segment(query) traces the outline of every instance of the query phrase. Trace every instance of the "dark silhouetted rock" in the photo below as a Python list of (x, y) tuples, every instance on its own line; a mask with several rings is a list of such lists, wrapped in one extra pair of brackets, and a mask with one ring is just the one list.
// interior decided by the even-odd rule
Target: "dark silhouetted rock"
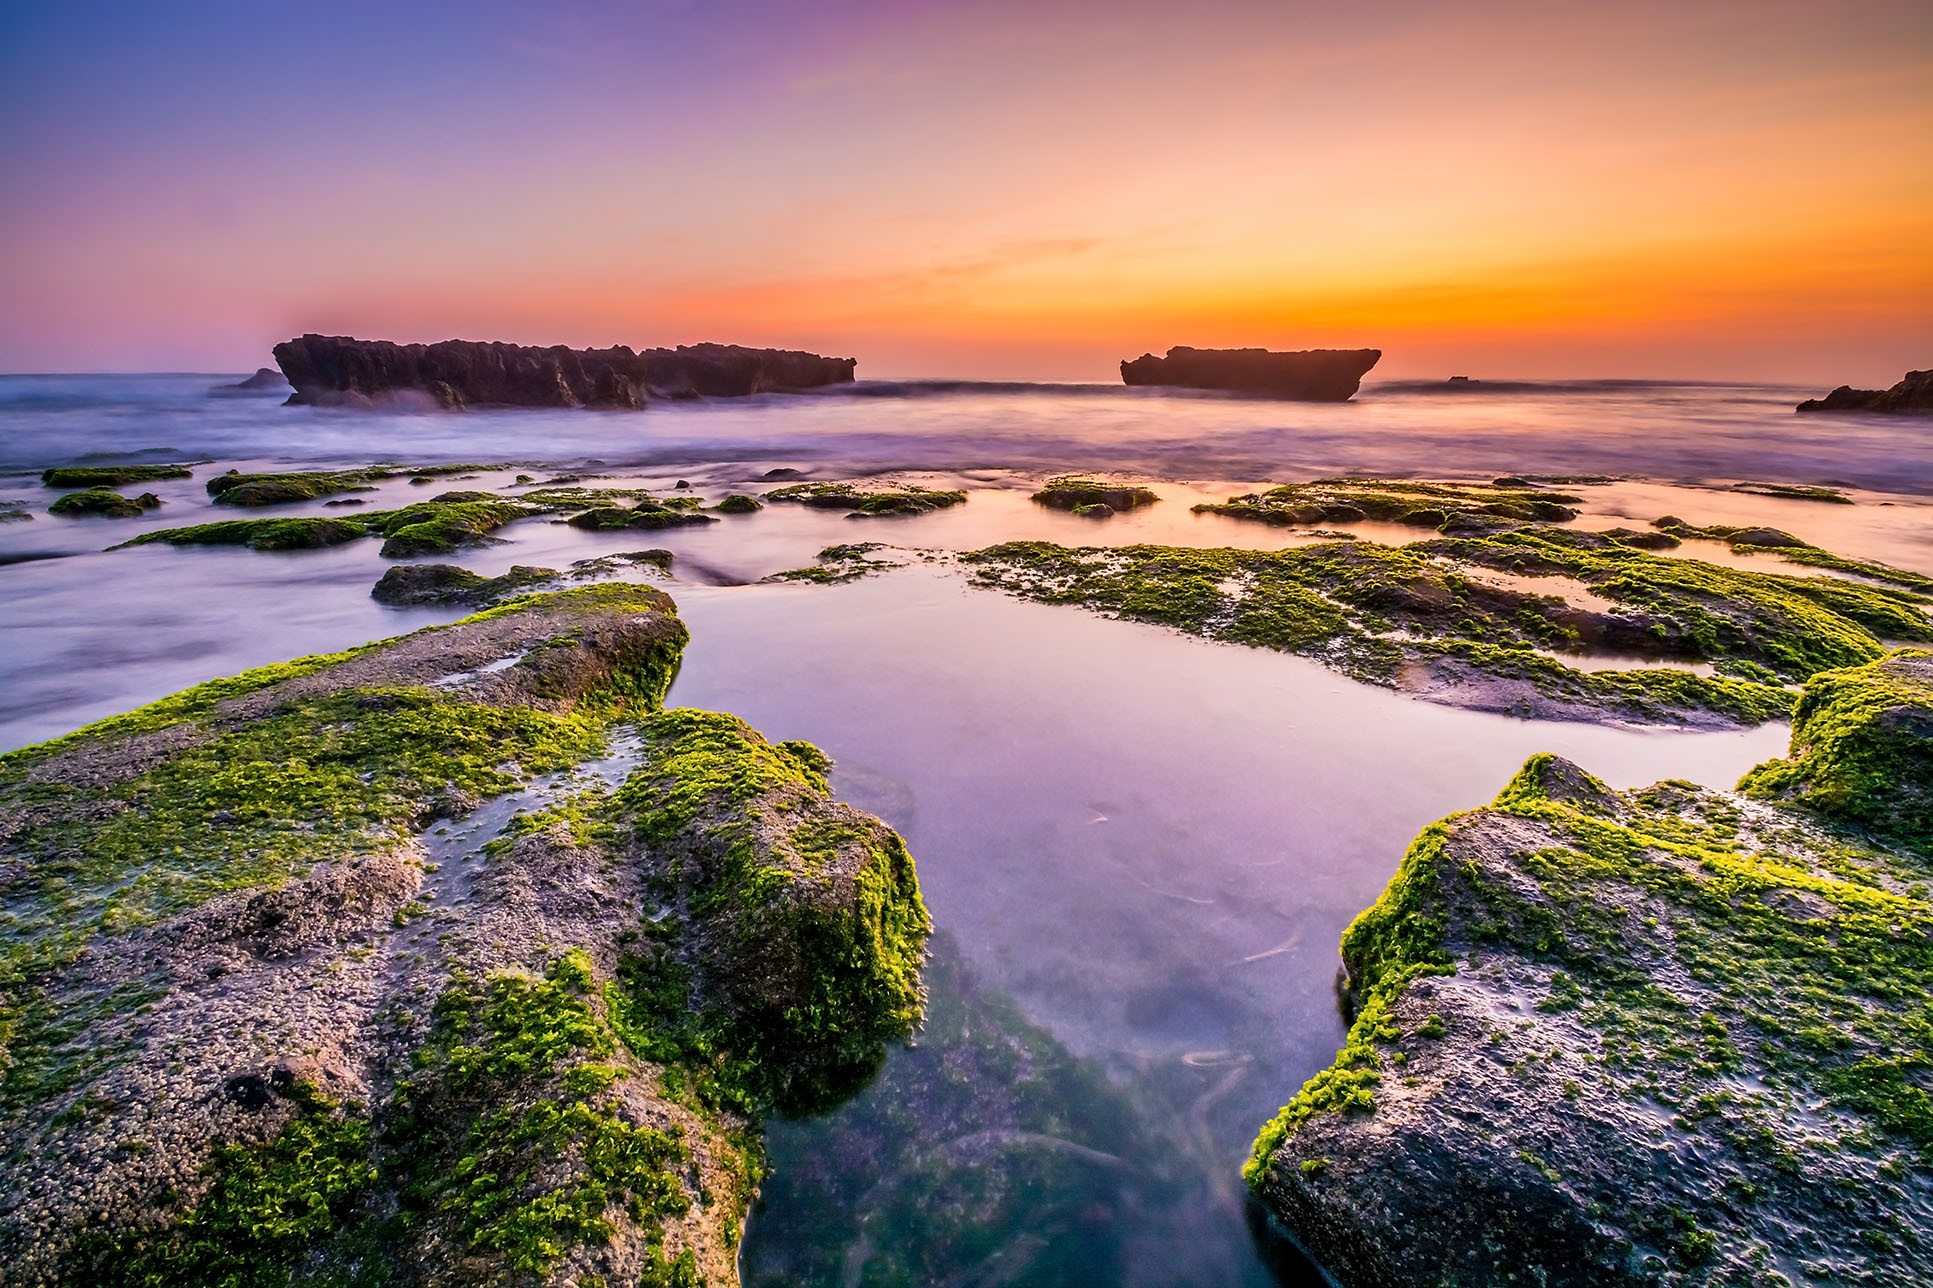
[(358, 406), (411, 401), (448, 409), (488, 405), (637, 409), (650, 397), (725, 397), (804, 389), (852, 381), (856, 360), (798, 352), (713, 344), (635, 351), (624, 345), (600, 350), (521, 346), (498, 342), (445, 341), (432, 344), (401, 344), (308, 334), (276, 346), (274, 356), (295, 391), (291, 404)]
[(1888, 390), (1859, 390), (1846, 385), (1836, 388), (1823, 398), (1804, 401), (1796, 406), (1798, 412), (1860, 412), (1890, 414), (1933, 415), (1933, 370), (1910, 371), (1904, 379)]
[(1347, 401), (1359, 390), (1361, 379), (1383, 355), (1375, 349), (1274, 352), (1262, 349), (1215, 350), (1176, 346), (1162, 359), (1149, 354), (1121, 364), (1123, 380), (1128, 385), (1164, 386), (1254, 392), (1308, 401)]

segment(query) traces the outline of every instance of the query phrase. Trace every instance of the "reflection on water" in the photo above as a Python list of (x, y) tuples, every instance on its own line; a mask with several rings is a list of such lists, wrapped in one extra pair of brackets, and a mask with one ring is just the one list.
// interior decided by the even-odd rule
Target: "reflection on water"
[[(927, 902), (982, 992), (1002, 995), (1073, 1059), (1096, 1062), (1107, 1078), (1061, 1084), (1107, 1105), (1062, 1105), (1062, 1116), (1130, 1112), (1147, 1186), (1109, 1200), (1133, 1214), (1152, 1191), (1167, 1214), (1134, 1249), (1123, 1283), (1268, 1283), (1245, 1217), (1238, 1169), (1260, 1124), (1337, 1050), (1343, 1032), (1333, 989), (1341, 930), (1383, 887), (1408, 841), (1429, 820), (1489, 798), (1532, 752), (1559, 751), (1622, 787), (1674, 776), (1723, 785), (1785, 744), (1782, 727), (1716, 734), (1540, 724), (1425, 704), (1350, 682), (1312, 662), (970, 590), (931, 569), (912, 568), (844, 586), (684, 589), (679, 599), (694, 640), (670, 701), (738, 712), (772, 737), (810, 737), (836, 759), (835, 789), (900, 828), (917, 858)], [(876, 1230), (865, 1209), (839, 1210), (823, 1185), (799, 1193), (775, 1180), (764, 1216), (750, 1231), (748, 1267), (791, 1267), (788, 1229), (825, 1222), (814, 1247), (869, 1248), (932, 1228), (922, 1213), (885, 1205)], [(918, 1050), (891, 1055), (878, 1096), (826, 1119), (786, 1125), (778, 1160), (838, 1154), (844, 1134), (889, 1111), (915, 1121), (921, 1078), (896, 1070)], [(1001, 1153), (958, 1184), (999, 1190), (1015, 1160)], [(933, 1221), (1020, 1211), (961, 1203)], [(973, 1283), (970, 1259), (927, 1281)], [(1131, 1240), (1102, 1221), (1083, 1238)], [(999, 1101), (999, 1083), (957, 1094)], [(1083, 1172), (1082, 1188), (1117, 1184)], [(948, 1065), (969, 1081), (977, 1064)]]

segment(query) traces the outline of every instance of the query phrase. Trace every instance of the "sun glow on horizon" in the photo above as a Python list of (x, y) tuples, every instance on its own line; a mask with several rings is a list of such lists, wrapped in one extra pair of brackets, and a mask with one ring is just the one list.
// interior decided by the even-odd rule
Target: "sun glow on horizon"
[[(635, 345), (714, 339), (852, 353), (864, 374), (1109, 379), (1117, 359), (1176, 343), (1383, 347), (1382, 374), (1640, 375), (1875, 382), (1933, 354), (1933, 18), (1921, 6), (1877, 1), (1833, 8), (1792, 4), (1589, 7), (1223, 4), (1184, 14), (1153, 6), (1072, 4), (1045, 14), (1011, 4), (829, 6), (813, 18), (785, 5), (575, 6), (547, 27), (488, 5), (446, 42), (432, 20), (334, 28), (294, 13), (258, 14), (218, 34), (146, 16), (104, 37), (50, 9), (0, 43), (0, 108), (9, 172), (30, 179), (0, 192), (0, 368), (253, 367), (275, 341), (301, 331)], [(276, 44), (290, 74), (228, 59), (246, 39)]]

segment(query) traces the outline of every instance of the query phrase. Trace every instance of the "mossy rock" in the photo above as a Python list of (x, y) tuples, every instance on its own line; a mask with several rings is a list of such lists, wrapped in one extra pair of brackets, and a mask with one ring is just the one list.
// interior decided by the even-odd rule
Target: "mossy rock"
[(755, 497), (743, 494), (729, 494), (721, 499), (714, 508), (717, 512), (734, 514), (753, 513), (763, 509), (763, 503)]
[(61, 496), (49, 506), (48, 514), (67, 517), (98, 516), (112, 518), (127, 518), (138, 517), (147, 511), (162, 505), (160, 500), (154, 493), (142, 493), (132, 498), (105, 488), (90, 488)]
[(1102, 482), (1079, 476), (1061, 476), (1049, 480), (1041, 489), (1032, 494), (1031, 500), (1048, 507), (1068, 510), (1085, 517), (1109, 517), (1095, 512), (1094, 507), (1104, 507), (1110, 514), (1155, 503), (1161, 498), (1150, 489), (1140, 486)]
[(430, 483), (448, 475), (467, 473), (495, 467), (471, 464), (410, 468), (375, 466), (354, 469), (244, 474), (235, 468), (209, 479), (204, 486), (216, 503), (248, 507), (293, 503), (340, 493), (371, 490), (377, 481), (413, 475), (412, 482)]
[(309, 517), (251, 520), (232, 520), (147, 532), (115, 548), (154, 544), (191, 545), (239, 545), (262, 551), (276, 551), (323, 548), (343, 544), (370, 535), (360, 516), (356, 519)]
[(551, 569), (518, 565), (496, 578), (486, 578), (457, 566), (442, 564), (408, 564), (391, 567), (372, 588), (371, 596), (378, 602), (395, 606), (458, 605), (480, 607), (529, 591), (534, 587), (556, 580), (560, 574)]
[(133, 483), (188, 478), (192, 476), (192, 470), (186, 464), (124, 464), (101, 466), (71, 466), (48, 468), (41, 473), (41, 480), (45, 486), (59, 488), (114, 488)]
[[(1516, 1280), (1581, 1285), (1760, 1282), (1765, 1264), (1834, 1266), (1834, 1278), (1899, 1288), (1933, 1277), (1933, 1061), (1933, 915), (1925, 856), (1853, 842), (1789, 810), (1679, 782), (1619, 793), (1558, 757), (1535, 757), (1489, 807), (1437, 822), (1419, 835), (1382, 898), (1351, 925), (1342, 942), (1353, 1019), (1346, 1048), (1263, 1129), (1245, 1174), (1262, 1199), (1348, 1288), (1421, 1283), (1474, 1286)], [(1862, 706), (1845, 681), (1826, 676), (1809, 696), (1822, 711)], [(1905, 799), (1922, 802), (1933, 785), (1920, 759)]]
[(240, 519), (146, 532), (114, 549), (150, 544), (199, 545), (241, 545), (265, 551), (317, 548), (337, 545), (365, 537), (384, 537), (383, 556), (399, 559), (455, 552), (462, 547), (484, 543), (497, 528), (534, 512), (518, 503), (495, 498), (479, 501), (425, 501), (396, 510), (363, 512), (350, 516)]
[[(360, 1283), (387, 1273), (405, 1282), (726, 1282), (762, 1164), (754, 1120), (778, 1103), (822, 1103), (917, 1022), (926, 916), (905, 848), (884, 825), (831, 799), (823, 756), (805, 743), (770, 744), (729, 716), (658, 711), (686, 639), (668, 597), (648, 587), (608, 584), (515, 599), (450, 626), (216, 681), (44, 745), (0, 756), (0, 868), (9, 881), (0, 1013), (8, 1060), (0, 1075), (0, 1263), (18, 1283)], [(482, 854), (428, 862), (435, 827), (510, 791), (526, 796)], [(627, 740), (640, 768), (614, 793), (579, 768)]]
[(1352, 478), (1330, 478), (1231, 497), (1224, 503), (1203, 503), (1192, 508), (1197, 513), (1213, 513), (1280, 526), (1309, 527), (1371, 520), (1439, 529), (1452, 520), (1475, 521), (1487, 527), (1509, 522), (1561, 522), (1576, 518), (1578, 497), (1565, 493), (1532, 489), (1524, 480), (1508, 479), (1488, 484)]
[[(1403, 687), (1441, 701), (1513, 714), (1576, 719), (1615, 717), (1652, 723), (1753, 724), (1789, 715), (1793, 697), (1781, 686), (1884, 656), (1887, 640), (1933, 641), (1927, 598), (1908, 589), (1858, 584), (1839, 577), (1777, 575), (1651, 554), (1618, 537), (1532, 522), (1515, 522), (1501, 530), (1392, 546), (1366, 540), (1332, 541), (1274, 551), (1139, 546), (1070, 548), (1043, 542), (1010, 542), (964, 556), (976, 583), (1050, 603), (1069, 603), (1215, 638), (1309, 655), (1368, 682)], [(1596, 652), (1656, 660), (1658, 666), (1586, 671), (1566, 664), (1564, 656)], [(1708, 663), (1720, 673), (1706, 676), (1671, 664)]]
[(866, 487), (850, 482), (793, 483), (764, 493), (766, 502), (792, 503), (818, 508), (847, 510), (850, 517), (885, 517), (917, 515), (965, 503), (965, 491), (929, 489), (916, 485)]
[(599, 507), (573, 515), (567, 521), (571, 526), (592, 531), (644, 530), (649, 531), (684, 526), (701, 525), (718, 522), (715, 516), (682, 506), (672, 506), (646, 500), (633, 507)]
[(1741, 784), (1742, 791), (1763, 799), (1788, 802), (1815, 814), (1867, 830), (1888, 840), (1933, 850), (1933, 652), (1901, 651), (1870, 665), (1817, 675), (1809, 682), (1794, 715), (1791, 756), (1759, 766)]

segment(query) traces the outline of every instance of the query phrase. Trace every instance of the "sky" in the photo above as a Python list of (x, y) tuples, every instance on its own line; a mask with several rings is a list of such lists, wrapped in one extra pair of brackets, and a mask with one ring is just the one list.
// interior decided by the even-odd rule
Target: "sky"
[(136, 3), (0, 0), (0, 371), (253, 370), (277, 341), (307, 331), (413, 341), (459, 338), (638, 347), (711, 340), (855, 355), (865, 376), (1114, 381), (1118, 360), (1172, 345), (1383, 348), (1377, 377), (1678, 378), (1883, 386), (1933, 361), (1933, 6), (1923, 0), (1393, 3), (794, 0)]

